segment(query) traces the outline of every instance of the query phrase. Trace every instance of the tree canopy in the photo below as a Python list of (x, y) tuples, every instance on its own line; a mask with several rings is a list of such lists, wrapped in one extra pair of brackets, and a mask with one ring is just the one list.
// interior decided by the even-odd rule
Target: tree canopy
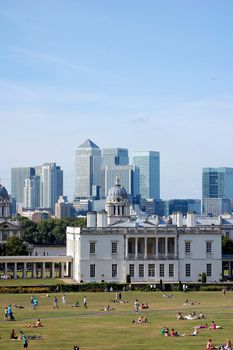
[(86, 218), (75, 218), (55, 219), (51, 218), (39, 221), (40, 222), (36, 223), (26, 218), (20, 218), (21, 230), (21, 238), (25, 241), (29, 243), (40, 244), (66, 244), (66, 230), (67, 226), (71, 226), (86, 227)]

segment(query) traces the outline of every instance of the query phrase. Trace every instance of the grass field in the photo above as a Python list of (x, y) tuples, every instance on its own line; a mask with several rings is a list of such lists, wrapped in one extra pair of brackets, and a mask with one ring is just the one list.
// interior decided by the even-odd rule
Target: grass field
[(58, 278), (48, 278), (42, 279), (38, 278), (34, 279), (27, 278), (29, 279), (24, 279), (18, 278), (20, 279), (11, 279), (3, 280), (5, 279), (0, 279), (0, 287), (15, 286), (35, 286), (33, 287), (40, 286), (48, 286), (60, 284), (63, 284), (62, 280)]
[[(228, 338), (232, 339), (233, 319), (233, 293), (229, 292), (224, 296), (219, 292), (192, 292), (185, 294), (179, 292), (173, 293), (174, 298), (163, 298), (163, 293), (151, 292), (125, 292), (122, 297), (129, 302), (122, 304), (110, 302), (115, 298), (115, 293), (86, 293), (88, 301), (88, 309), (84, 308), (82, 304), (84, 293), (66, 293), (67, 305), (61, 305), (61, 293), (57, 294), (59, 301), (59, 310), (53, 310), (53, 294), (49, 298), (38, 294), (39, 306), (37, 310), (30, 309), (30, 294), (0, 294), (0, 306), (2, 313), (0, 324), (0, 349), (22, 349), (21, 341), (13, 341), (8, 338), (13, 327), (18, 334), (21, 329), (28, 335), (42, 335), (43, 340), (31, 340), (28, 349), (73, 350), (73, 344), (79, 344), (81, 350), (110, 350), (114, 349), (118, 350), (155, 350), (172, 349), (176, 350), (193, 349), (205, 349), (207, 339), (211, 336), (213, 344), (218, 345), (226, 342)], [(205, 321), (209, 324), (213, 320), (224, 328), (219, 330), (200, 329), (200, 335), (195, 337), (190, 336), (176, 337), (164, 337), (160, 335), (160, 330), (164, 325), (175, 329), (180, 333), (191, 333), (194, 326)], [(133, 311), (133, 306), (135, 299), (149, 304), (149, 309), (139, 313), (146, 315), (150, 323), (140, 325), (131, 323), (137, 316)], [(178, 311), (187, 312), (194, 311), (203, 311), (206, 316), (206, 320), (176, 320), (175, 316)], [(4, 321), (3, 312), (5, 306), (13, 303), (25, 306), (25, 309), (13, 310), (16, 321)], [(29, 329), (25, 326), (36, 319), (40, 318), (45, 327)], [(186, 299), (199, 301), (201, 305), (189, 306), (183, 306)], [(99, 311), (109, 304), (116, 309), (110, 312)], [(78, 300), (82, 306), (78, 308), (70, 307)]]

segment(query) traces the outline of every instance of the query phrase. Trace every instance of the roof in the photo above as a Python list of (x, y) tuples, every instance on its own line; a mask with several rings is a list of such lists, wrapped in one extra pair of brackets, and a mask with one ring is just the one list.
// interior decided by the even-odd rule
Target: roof
[(99, 149), (99, 148), (94, 142), (89, 139), (87, 139), (84, 143), (79, 146), (78, 148), (86, 148)]

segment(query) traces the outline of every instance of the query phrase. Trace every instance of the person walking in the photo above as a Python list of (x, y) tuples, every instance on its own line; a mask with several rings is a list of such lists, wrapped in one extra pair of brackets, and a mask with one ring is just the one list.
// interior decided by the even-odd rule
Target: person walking
[(67, 303), (66, 298), (66, 297), (63, 293), (62, 296), (62, 303), (65, 304)]
[(86, 296), (84, 296), (83, 303), (85, 308), (87, 308), (87, 300)]
[(23, 349), (27, 349), (28, 347), (28, 340), (26, 336), (25, 335), (24, 333), (22, 336), (22, 339)]
[(53, 309), (58, 309), (59, 308), (58, 303), (58, 299), (55, 295), (53, 302)]

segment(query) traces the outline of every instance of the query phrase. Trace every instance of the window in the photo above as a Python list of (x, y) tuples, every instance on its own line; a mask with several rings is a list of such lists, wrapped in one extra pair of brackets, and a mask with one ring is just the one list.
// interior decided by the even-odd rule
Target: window
[(212, 264), (208, 263), (206, 266), (206, 273), (207, 277), (211, 277), (212, 275)]
[(165, 276), (164, 271), (164, 264), (160, 264), (160, 268), (159, 273), (160, 271), (160, 277), (164, 277)]
[(226, 233), (226, 237), (229, 238), (230, 236), (230, 232), (227, 231)]
[(191, 277), (191, 264), (186, 264), (185, 267), (185, 276), (187, 277)]
[(191, 252), (191, 242), (189, 241), (185, 241), (185, 252), (186, 254), (190, 254)]
[(90, 277), (93, 278), (95, 277), (95, 264), (90, 264)]
[(118, 253), (117, 250), (117, 243), (118, 242), (114, 241), (112, 243), (112, 254), (117, 254)]
[(169, 277), (174, 277), (174, 264), (169, 264)]
[(206, 253), (212, 253), (212, 242), (210, 241), (206, 241)]
[(112, 264), (112, 277), (117, 277), (117, 264)]
[(144, 264), (139, 264), (139, 277), (144, 277)]
[(148, 277), (155, 277), (155, 264), (148, 264)]
[(90, 254), (95, 254), (96, 252), (96, 242), (90, 242)]
[(130, 264), (129, 267), (129, 273), (130, 277), (134, 277), (134, 264)]

